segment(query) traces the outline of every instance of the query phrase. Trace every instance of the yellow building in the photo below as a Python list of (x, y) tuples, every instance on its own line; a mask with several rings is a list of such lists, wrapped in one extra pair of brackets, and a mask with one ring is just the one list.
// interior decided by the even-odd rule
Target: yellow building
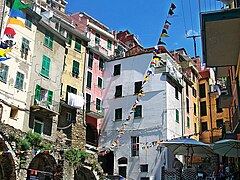
[(211, 69), (206, 69), (200, 72), (200, 73), (202, 77), (199, 81), (199, 86), (200, 108), (201, 126), (200, 133), (201, 133), (200, 137), (200, 141), (207, 143), (212, 143), (222, 138), (222, 130), (225, 124), (226, 130), (228, 130), (229, 114), (229, 113), (227, 108), (221, 108), (219, 102), (219, 95), (218, 91), (214, 91), (218, 89), (213, 88), (214, 82), (214, 76), (212, 76)]

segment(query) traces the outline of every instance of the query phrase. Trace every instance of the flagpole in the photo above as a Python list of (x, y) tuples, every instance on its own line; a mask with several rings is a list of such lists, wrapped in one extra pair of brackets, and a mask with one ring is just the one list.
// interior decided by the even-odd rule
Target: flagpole
[(3, 27), (3, 23), (5, 11), (6, 4), (6, 0), (3, 0), (3, 8), (1, 20), (0, 29), (0, 37), (2, 37), (2, 30), (5, 29), (1, 27)]

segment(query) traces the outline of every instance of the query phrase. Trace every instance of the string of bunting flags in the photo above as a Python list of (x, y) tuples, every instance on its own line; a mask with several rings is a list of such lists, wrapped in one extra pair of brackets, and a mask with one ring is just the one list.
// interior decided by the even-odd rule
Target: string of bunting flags
[(168, 27), (172, 24), (168, 21), (168, 18), (173, 16), (174, 12), (175, 8), (176, 10), (176, 5), (172, 3), (171, 2), (170, 10), (169, 8), (168, 14), (163, 27), (161, 34), (158, 41), (158, 45), (166, 45), (166, 43), (162, 42), (161, 38), (168, 38), (169, 36), (167, 30), (170, 28)]
[[(47, 154), (56, 152), (63, 153), (70, 150), (85, 150), (100, 151), (100, 152), (97, 154), (102, 155), (104, 155), (110, 152), (111, 151), (111, 147), (103, 146), (102, 147), (93, 147), (75, 148), (69, 148), (67, 149), (63, 148), (59, 149), (43, 150), (34, 150), (34, 149), (22, 151), (20, 150), (15, 150), (9, 151), (11, 150), (5, 151), (0, 151), (0, 155), (7, 155), (13, 153), (17, 154), (15, 155), (29, 154), (38, 155), (36, 154), (42, 153)], [(221, 130), (223, 129), (220, 127), (218, 128), (213, 128), (210, 130), (200, 131), (202, 132), (186, 135), (171, 139), (159, 140), (144, 143), (142, 142), (138, 143), (144, 145), (141, 149), (146, 150), (152, 147), (154, 147), (159, 146), (161, 142), (165, 142), (167, 141), (179, 139), (190, 138), (193, 136), (197, 136), (202, 134), (202, 133), (214, 131)], [(106, 150), (105, 151), (101, 151), (100, 150), (100, 148), (103, 149), (105, 148)]]
[(222, 128), (218, 127), (220, 128), (212, 128), (211, 130), (207, 130), (197, 133), (187, 135), (178, 137), (176, 138), (164, 140), (160, 140), (149, 142), (147, 142), (143, 145), (146, 145), (141, 148), (144, 150), (146, 150), (152, 147), (154, 147), (159, 146), (161, 142), (164, 142), (172, 140), (182, 139), (191, 138), (192, 136), (196, 136), (200, 135), (205, 132), (210, 132), (218, 130), (222, 130)]

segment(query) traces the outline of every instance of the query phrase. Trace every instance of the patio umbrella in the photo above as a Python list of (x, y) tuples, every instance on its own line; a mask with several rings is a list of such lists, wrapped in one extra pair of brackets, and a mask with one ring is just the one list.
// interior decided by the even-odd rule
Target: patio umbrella
[(170, 149), (174, 154), (183, 155), (188, 155), (186, 156), (193, 155), (204, 156), (208, 156), (214, 153), (209, 145), (198, 141), (194, 139), (188, 139), (184, 138), (186, 139), (180, 139), (172, 140), (160, 143), (160, 146), (166, 147)]
[(213, 144), (213, 151), (218, 154), (222, 156), (231, 157), (239, 157), (240, 155), (240, 140), (226, 139), (218, 141)]

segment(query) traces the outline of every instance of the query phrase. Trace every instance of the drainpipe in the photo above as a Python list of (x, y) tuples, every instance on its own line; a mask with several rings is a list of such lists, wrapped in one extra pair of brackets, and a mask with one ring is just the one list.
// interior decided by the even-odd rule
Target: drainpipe
[[(210, 114), (210, 124), (211, 132), (210, 143), (213, 143), (213, 136), (212, 123), (212, 111), (211, 107), (212, 109), (211, 102), (211, 92), (208, 93), (209, 98), (209, 102)], [(209, 85), (209, 80), (208, 83)]]
[[(85, 77), (86, 67), (86, 63), (87, 61), (86, 60), (87, 48), (85, 50), (84, 61), (84, 70), (83, 75), (82, 90), (83, 97), (85, 100), (85, 96), (84, 94), (85, 90), (84, 92), (85, 84)], [(85, 104), (84, 102), (83, 109), (83, 123), (84, 127), (87, 127), (86, 120), (86, 113)], [(87, 45), (85, 46), (87, 47)], [(88, 42), (87, 43), (88, 45)]]
[(182, 137), (184, 136), (185, 130), (184, 132), (185, 124), (185, 108), (184, 95), (183, 97), (184, 91), (183, 93), (184, 89), (182, 92), (181, 98), (182, 112)]

